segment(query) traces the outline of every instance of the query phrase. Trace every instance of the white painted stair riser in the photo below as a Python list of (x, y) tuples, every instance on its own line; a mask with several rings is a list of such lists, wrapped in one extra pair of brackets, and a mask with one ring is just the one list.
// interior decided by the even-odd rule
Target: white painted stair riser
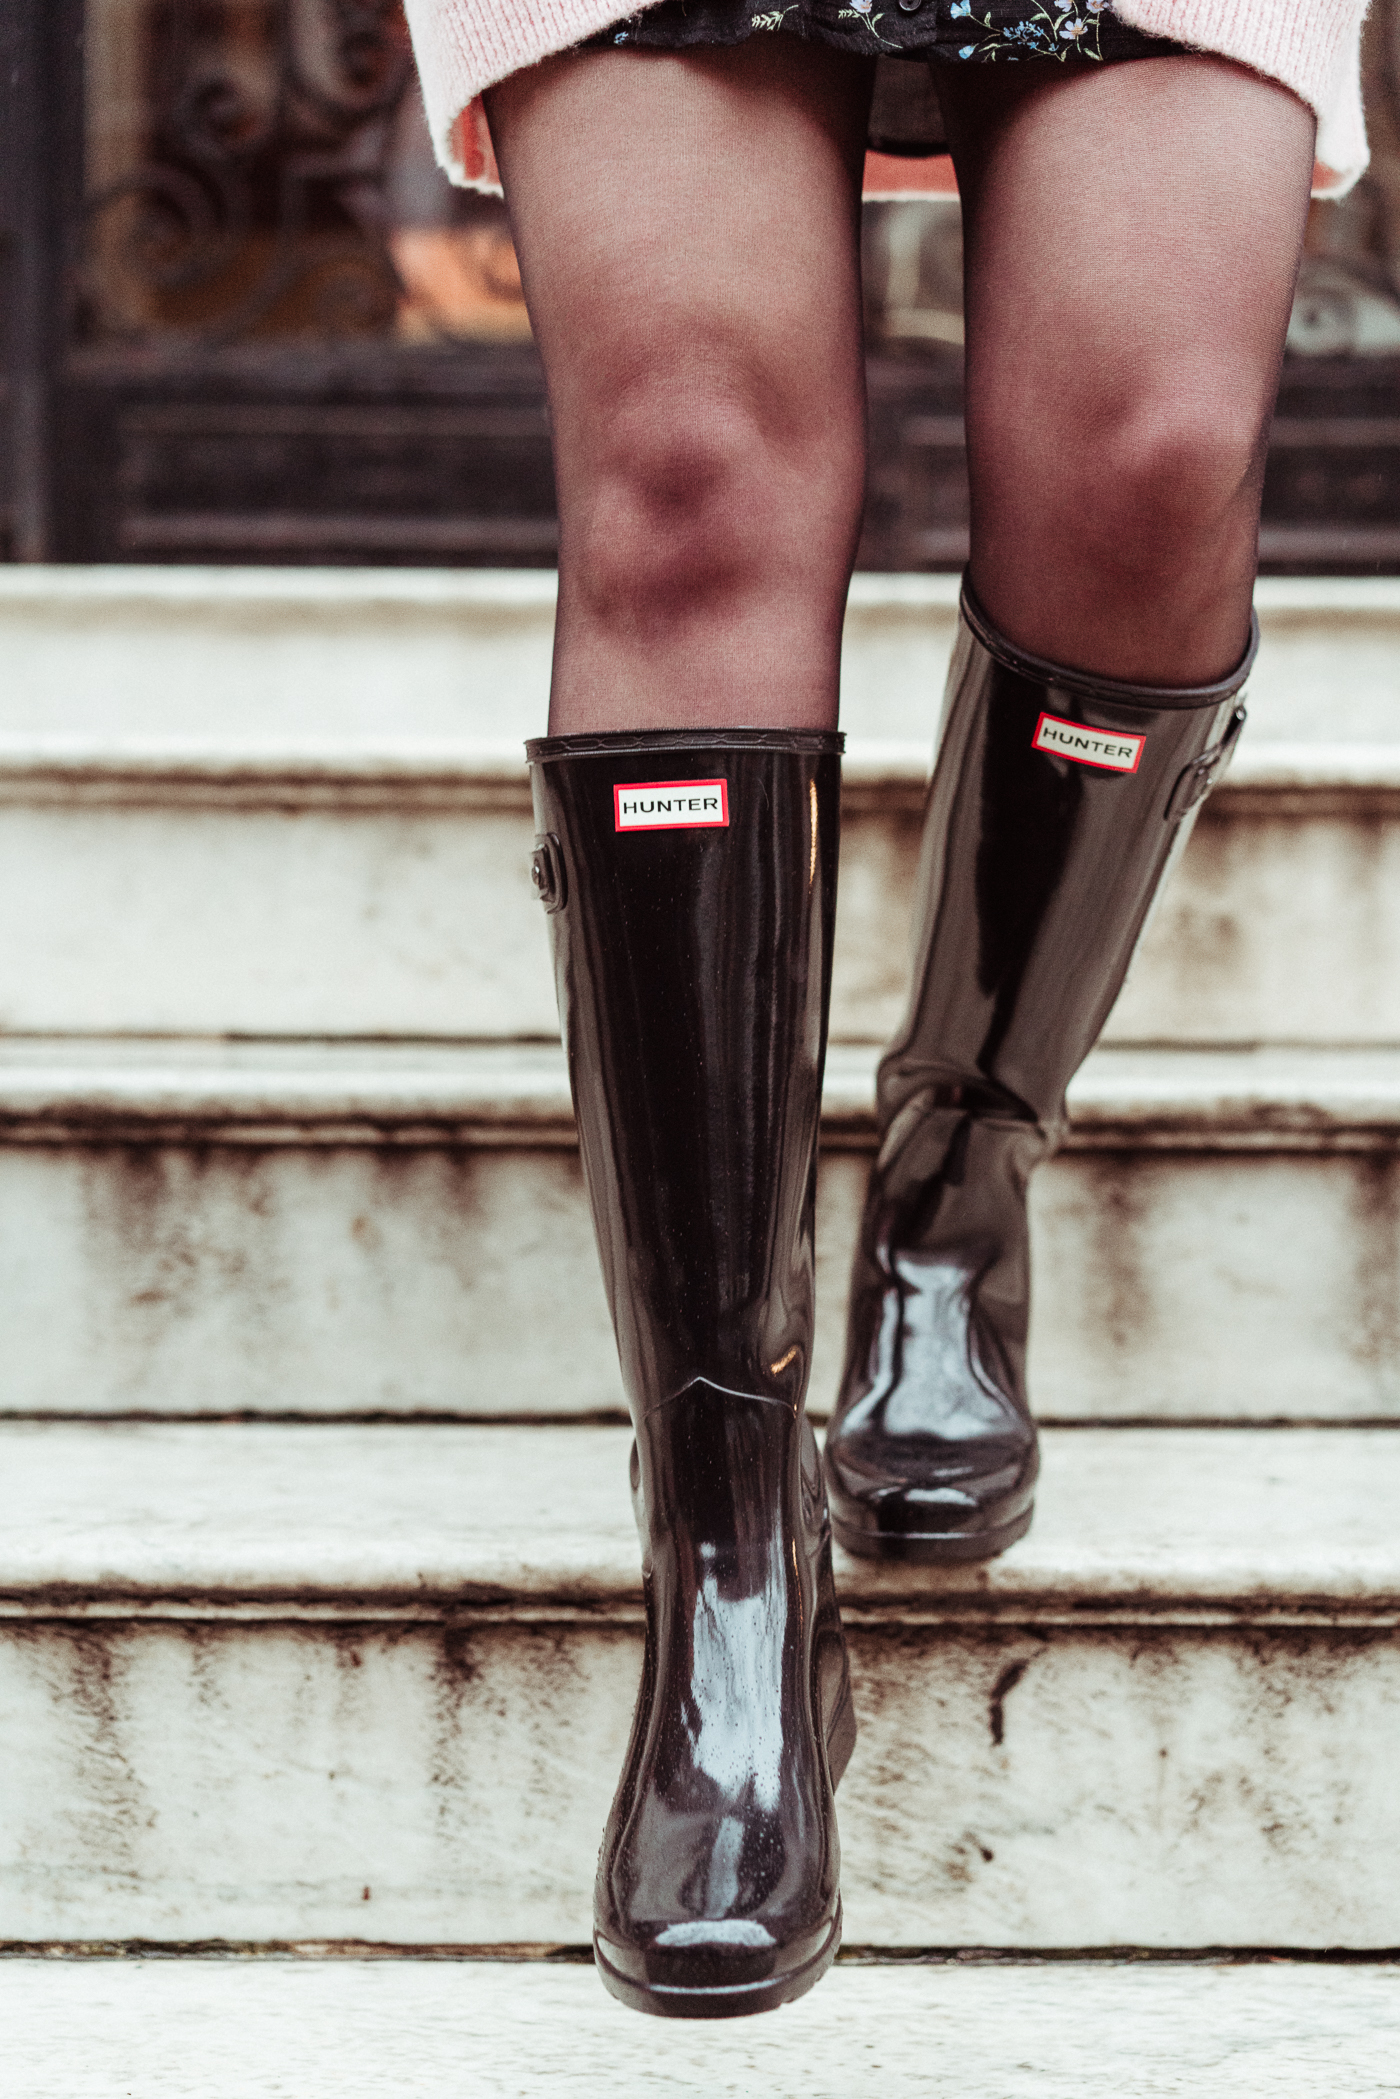
[[(331, 1941), (478, 1944), (586, 1940), (597, 1840), (621, 1760), (640, 1664), (636, 1540), (626, 1496), (626, 1429), (18, 1428), (0, 1429), (10, 1499), (0, 1531), (0, 1940)], [(1032, 1536), (987, 1570), (890, 1570), (839, 1559), (862, 1734), (839, 1798), (848, 1938), (883, 1945), (1377, 1947), (1400, 1943), (1393, 1739), (1400, 1719), (1400, 1565), (1392, 1522), (1400, 1444), (1392, 1431), (1156, 1431), (1052, 1433)]]
[[(111, 1624), (0, 1626), (0, 1738), (8, 1776), (0, 1816), (0, 1938), (11, 1940), (332, 1941), (481, 1944), (586, 1940), (596, 1851), (624, 1750), (641, 1663), (640, 1633), (583, 1624), (376, 1628), (347, 1604), (341, 1622)], [(1073, 1627), (852, 1634), (855, 1689), (863, 1732), (839, 1799), (847, 1933), (853, 1942), (895, 1945), (1388, 1947), (1400, 1943), (1393, 1743), (1400, 1720), (1400, 1654), (1393, 1634), (1147, 1627), (1107, 1631)]]
[[(528, 880), (533, 827), (518, 750), (496, 744), (465, 753), (358, 759), (345, 748), (240, 762), (235, 752), (122, 760), (111, 751), (57, 760), (0, 750), (0, 1028), (14, 1032), (118, 1032), (423, 1038), (549, 1037), (558, 1031), (546, 927)], [(1106, 1039), (1167, 1042), (1400, 1040), (1400, 750), (1257, 745), (1210, 801), (1148, 933)], [(896, 1024), (904, 1001), (921, 819), (922, 746), (854, 748), (844, 824), (832, 1021), (834, 1040), (883, 1040)]]
[[(6, 1336), (0, 1412), (572, 1415), (619, 1409), (623, 1399), (557, 1049), (448, 1049), (0, 1043), (0, 1311)], [(1391, 1221), (1400, 1202), (1400, 1057), (1354, 1053), (1154, 1054), (1107, 1050), (1092, 1057), (1075, 1089), (1071, 1142), (1032, 1180), (1033, 1296), (1030, 1389), (1043, 1417), (1064, 1419), (1400, 1419), (1400, 1254)], [(840, 1380), (846, 1288), (868, 1167), (873, 1053), (836, 1049), (828, 1062), (827, 1137), (818, 1195), (818, 1323), (809, 1403), (824, 1416)]]
[[(141, 1147), (0, 1147), (0, 1297), (6, 1336), (0, 1410), (48, 1412), (572, 1414), (619, 1408), (623, 1396), (576, 1152), (312, 1145)], [(1149, 1153), (1066, 1153), (1032, 1183), (1034, 1306), (1030, 1377), (1036, 1405), (1047, 1418), (1400, 1418), (1400, 1271), (1391, 1221), (1400, 1202), (1400, 1160), (1392, 1153)], [(846, 1286), (868, 1165), (863, 1155), (829, 1154), (819, 1183), (818, 1328), (810, 1404), (825, 1415), (840, 1378)]]

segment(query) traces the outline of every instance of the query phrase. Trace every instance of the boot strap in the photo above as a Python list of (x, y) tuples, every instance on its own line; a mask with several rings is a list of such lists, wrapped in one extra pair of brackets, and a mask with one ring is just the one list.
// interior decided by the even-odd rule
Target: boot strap
[(1179, 821), (1203, 800), (1230, 762), (1246, 719), (1246, 709), (1240, 704), (1233, 711), (1222, 737), (1184, 768), (1171, 793), (1163, 816), (1167, 822)]

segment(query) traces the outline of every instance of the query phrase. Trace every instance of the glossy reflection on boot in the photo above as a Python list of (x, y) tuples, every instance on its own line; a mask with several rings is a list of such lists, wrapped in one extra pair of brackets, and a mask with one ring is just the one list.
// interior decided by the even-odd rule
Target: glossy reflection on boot
[(834, 1952), (839, 1925), (839, 1851), (830, 1800), (852, 1729), (843, 1653), (826, 1657), (812, 1633), (820, 1617), (839, 1642), (830, 1565), (830, 1539), (814, 1436), (804, 1417), (782, 1404), (738, 1398), (701, 1383), (647, 1417), (639, 1428), (634, 1498), (642, 1538), (648, 1619), (645, 1683), (619, 1793), (600, 1857), (596, 1909), (597, 1958), (612, 1982), (676, 1994), (677, 2008), (695, 2011), (694, 1992), (709, 1992), (715, 2012), (820, 1969)]
[(908, 1014), (879, 1071), (880, 1140), (855, 1257), (844, 1378), (825, 1446), (836, 1537), (858, 1554), (940, 1561), (990, 1558), (1029, 1528), (1039, 1459), (1024, 1377), (1030, 1298), (1027, 1179), (1063, 1130), (1065, 1088), (1106, 1021), (1156, 893), (1244, 721), (1237, 699), (1253, 658), (1253, 644), (1236, 675), (1216, 687), (1185, 690), (1128, 687), (1029, 658), (994, 633), (966, 593), (925, 826), (913, 986)]
[(606, 1986), (636, 2008), (678, 2016), (724, 2016), (767, 2009), (808, 1989), (833, 1959), (840, 1935), (839, 1859), (833, 1793), (855, 1738), (846, 1659), (832, 1579), (830, 1525), (817, 1446), (801, 1407), (811, 1358), (815, 1165), (834, 906), (839, 790), (838, 737), (739, 731), (559, 738), (530, 745), (538, 828), (537, 883), (551, 913), (557, 982), (585, 1173), (636, 1437), (632, 1492), (642, 1546), (647, 1625), (642, 1683), (626, 1763), (599, 1857), (594, 1950)]

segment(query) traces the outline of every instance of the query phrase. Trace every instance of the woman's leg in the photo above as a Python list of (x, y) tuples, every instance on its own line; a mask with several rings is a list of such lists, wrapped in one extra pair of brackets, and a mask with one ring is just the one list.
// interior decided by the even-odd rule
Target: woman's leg
[(780, 35), (757, 35), (738, 49), (667, 54), (623, 51), (573, 55), (519, 74), (492, 91), (488, 106), (534, 329), (546, 367), (554, 431), (561, 537), (552, 732), (699, 725), (835, 726), (842, 614), (864, 496), (864, 404), (858, 252), (859, 186), (871, 73), (848, 57)]
[(972, 572), (927, 814), (911, 1004), (879, 1073), (880, 1142), (855, 1261), (845, 1374), (825, 1450), (836, 1534), (859, 1553), (940, 1561), (989, 1557), (1015, 1541), (1030, 1524), (1038, 1461), (1025, 1375), (1029, 1304), (1028, 1175), (1063, 1129), (1066, 1087), (1112, 1008), (1153, 896), (1240, 724), (1265, 439), (1294, 281), (1312, 163), (1312, 118), (1285, 91), (1216, 61), (1172, 58), (1038, 77), (1029, 66), (948, 71), (942, 85), (966, 212)]
[(854, 1723), (816, 1442), (803, 1410), (813, 1337), (813, 1191), (833, 931), (840, 769), (835, 723), (841, 618), (859, 521), (864, 434), (856, 230), (868, 74), (831, 54), (762, 34), (737, 50), (675, 55), (606, 51), (545, 65), (496, 91), (489, 107), (553, 410), (561, 523), (561, 589), (550, 737), (531, 744), (539, 892), (546, 903), (585, 1174), (635, 1436), (632, 1484), (645, 1545), (646, 1646), (638, 1713), (595, 1879), (594, 1950), (606, 1987), (637, 2008), (689, 2017), (761, 2011), (802, 1994), (833, 1960), (841, 1929), (833, 1791), (853, 1747)]
[(963, 199), (967, 264), (967, 428), (972, 491), (971, 583), (990, 619), (1023, 648), (1087, 671), (1168, 686), (1223, 676), (1240, 660), (1248, 630), (1265, 450), (1308, 204), (1315, 120), (1289, 90), (1219, 59), (1186, 56), (1074, 71), (1024, 66), (945, 69), (939, 81)]

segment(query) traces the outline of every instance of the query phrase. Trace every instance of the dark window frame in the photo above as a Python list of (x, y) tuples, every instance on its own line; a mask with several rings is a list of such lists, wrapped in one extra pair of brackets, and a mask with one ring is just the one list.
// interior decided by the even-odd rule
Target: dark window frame
[[(252, 342), (205, 348), (77, 343), (73, 325), (83, 206), (83, 0), (0, 0), (0, 555), (16, 561), (550, 565), (556, 546), (548, 425), (540, 363), (530, 344), (402, 346), (389, 341)], [(1400, 357), (1289, 358), (1284, 375), (1265, 488), (1264, 567), (1278, 573), (1400, 574)], [(955, 569), (965, 555), (966, 499), (959, 353), (935, 346), (871, 348), (871, 488), (859, 565), (879, 569)]]

